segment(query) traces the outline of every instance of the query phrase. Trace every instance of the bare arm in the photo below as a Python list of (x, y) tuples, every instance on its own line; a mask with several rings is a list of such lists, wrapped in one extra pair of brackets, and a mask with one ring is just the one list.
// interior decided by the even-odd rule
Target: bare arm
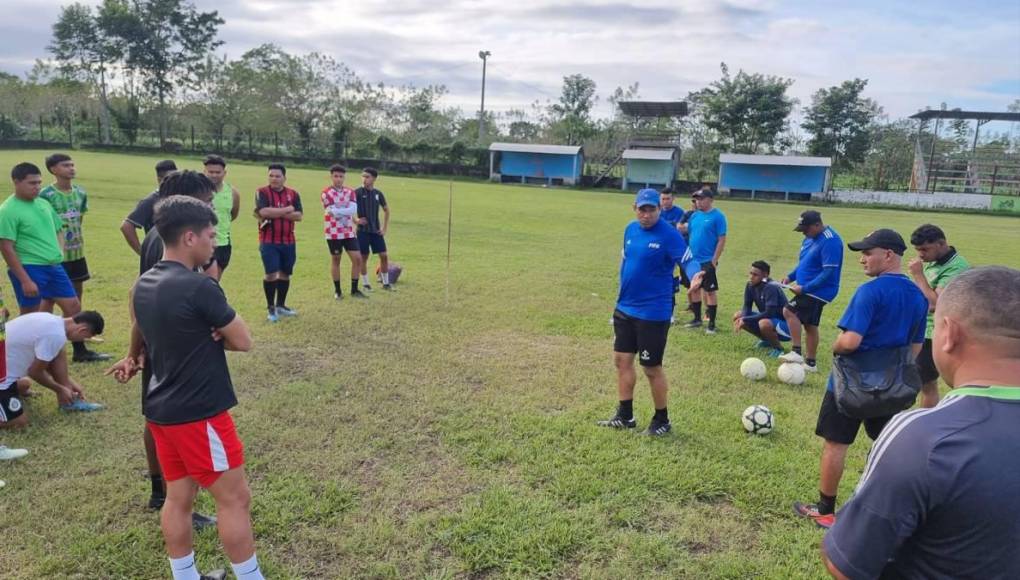
[(283, 217), (288, 220), (297, 222), (303, 220), (303, 212), (294, 210), (281, 217)]
[(822, 545), (821, 552), (822, 558), (827, 570), (831, 576), (837, 580), (849, 580), (849, 578), (842, 573), (831, 561), (828, 557), (825, 551), (824, 545)]
[(924, 275), (923, 270), (923, 263), (919, 258), (915, 258), (908, 264), (908, 269), (915, 284), (925, 296), (928, 301), (929, 307), (929, 312), (934, 312), (939, 295), (939, 289), (933, 289)]
[[(73, 393), (72, 389), (60, 383), (58, 379), (51, 374), (49, 369), (52, 363), (48, 361), (43, 361), (39, 359), (34, 359), (28, 370), (28, 376), (37, 383), (55, 392), (60, 404), (67, 404), (71, 402)], [(57, 358), (63, 358), (63, 362), (66, 374), (66, 355), (62, 353)], [(55, 358), (53, 364), (58, 360)]]
[(225, 349), (231, 351), (246, 352), (250, 350), (253, 344), (249, 328), (238, 313), (231, 322), (222, 328), (216, 329), (216, 333), (222, 338)]
[(120, 224), (120, 233), (124, 234), (124, 240), (140, 257), (142, 254), (142, 244), (138, 239), (138, 230), (133, 223), (126, 220)]
[(844, 355), (852, 353), (859, 348), (863, 338), (862, 335), (852, 331), (843, 331), (838, 337), (833, 346), (833, 354)]
[(232, 188), (232, 202), (231, 217), (231, 221), (235, 221), (239, 215), (240, 207), (240, 194), (236, 189)]
[(387, 204), (383, 209), (384, 213), (384, 217), (383, 224), (381, 230), (381, 234), (385, 235), (388, 230), (388, 226), (390, 218), (390, 210)]
[[(31, 285), (35, 286), (23, 266), (14, 248), (14, 241), (7, 239), (0, 239), (0, 251), (9, 268), (19, 280), (23, 287)], [(26, 295), (33, 296), (38, 292), (37, 288), (34, 293), (30, 294), (26, 291)]]
[(717, 266), (722, 255), (725, 247), (726, 241), (726, 236), (724, 235), (718, 238), (717, 244), (714, 255), (712, 261), (715, 266)]

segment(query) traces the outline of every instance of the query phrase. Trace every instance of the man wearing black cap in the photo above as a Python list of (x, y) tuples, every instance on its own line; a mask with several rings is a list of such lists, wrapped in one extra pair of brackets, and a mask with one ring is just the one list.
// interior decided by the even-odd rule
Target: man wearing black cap
[[(702, 274), (700, 286), (702, 292), (692, 292), (690, 308), (693, 314), (693, 320), (686, 324), (685, 328), (697, 328), (701, 326), (701, 300), (703, 296), (707, 306), (706, 310), (709, 320), (706, 332), (714, 335), (716, 331), (717, 293), (719, 288), (716, 272), (725, 244), (727, 232), (727, 223), (723, 212), (714, 207), (714, 192), (710, 187), (706, 186), (693, 194), (698, 210), (691, 217), (688, 224), (690, 261), (685, 259), (685, 263), (698, 265)], [(693, 285), (696, 274), (688, 270), (687, 274)]]
[[(847, 245), (851, 250), (861, 252), (860, 262), (866, 275), (872, 279), (858, 287), (837, 326), (842, 330), (833, 347), (833, 354), (842, 355), (912, 345), (916, 357), (924, 340), (928, 303), (924, 295), (910, 279), (901, 272), (902, 258), (906, 245), (899, 234), (889, 229), (878, 229), (861, 240)], [(816, 434), (824, 439), (820, 470), (819, 500), (818, 504), (794, 503), (794, 509), (797, 514), (813, 520), (819, 527), (830, 528), (835, 521), (835, 508), (838, 486), (843, 473), (847, 449), (854, 441), (862, 422), (869, 437), (874, 441), (893, 415), (863, 419), (848, 416), (839, 411), (835, 399), (833, 378), (831, 374), (821, 406), (816, 427)]]
[[(807, 372), (817, 372), (816, 359), (819, 342), (819, 325), (823, 308), (838, 295), (843, 259), (843, 242), (835, 230), (825, 225), (819, 212), (809, 210), (802, 213), (794, 230), (802, 233), (804, 237), (800, 251), (798, 264), (782, 281), (795, 296), (782, 311), (791, 335), (791, 352), (779, 358), (785, 362), (802, 363)], [(801, 355), (801, 332), (802, 324), (806, 338), (806, 357)]]

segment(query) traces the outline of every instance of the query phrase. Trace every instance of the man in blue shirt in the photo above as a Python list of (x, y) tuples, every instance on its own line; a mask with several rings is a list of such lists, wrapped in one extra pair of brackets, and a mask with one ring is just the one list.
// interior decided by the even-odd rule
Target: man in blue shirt
[[(843, 242), (835, 230), (822, 223), (822, 214), (811, 209), (801, 214), (794, 231), (804, 233), (804, 240), (800, 247), (800, 257), (795, 268), (783, 281), (796, 296), (783, 310), (783, 316), (790, 328), (791, 351), (779, 358), (784, 362), (802, 363), (806, 372), (817, 372), (815, 360), (818, 355), (818, 325), (822, 318), (822, 309), (839, 294), (839, 280), (843, 270)], [(807, 356), (802, 356), (800, 348), (801, 324), (807, 337)]]
[(727, 223), (724, 214), (714, 206), (714, 191), (709, 187), (704, 187), (693, 195), (698, 210), (691, 217), (686, 227), (689, 234), (689, 259), (686, 270), (688, 278), (696, 285), (695, 276), (701, 271), (700, 287), (701, 293), (692, 292), (690, 308), (693, 314), (693, 320), (686, 324), (685, 328), (697, 328), (702, 325), (701, 314), (702, 297), (707, 305), (706, 312), (710, 321), (705, 331), (710, 334), (716, 333), (717, 293), (719, 288), (716, 272), (725, 244), (727, 232)]
[[(863, 240), (847, 244), (851, 250), (861, 252), (860, 262), (866, 275), (873, 279), (858, 287), (838, 325), (842, 331), (833, 347), (833, 354), (844, 355), (911, 345), (915, 358), (923, 343), (928, 306), (927, 299), (908, 277), (901, 273), (902, 257), (907, 245), (898, 233), (889, 229), (879, 229), (867, 235)], [(816, 434), (824, 439), (820, 469), (819, 502), (815, 504), (796, 502), (794, 508), (797, 514), (812, 519), (819, 527), (828, 528), (833, 524), (838, 486), (843, 473), (848, 446), (854, 442), (862, 422), (869, 437), (874, 441), (893, 415), (863, 419), (847, 416), (840, 411), (835, 400), (833, 378), (831, 374), (821, 406), (816, 427)]]
[(932, 349), (934, 362), (946, 383), (955, 388), (934, 408), (902, 412), (890, 422), (872, 448), (868, 462), (854, 495), (839, 512), (838, 520), (823, 540), (823, 558), (830, 573), (837, 578), (953, 578), (1020, 579), (1020, 554), (1016, 541), (1020, 534), (1020, 437), (1016, 437), (1020, 414), (1020, 271), (1003, 267), (984, 267), (963, 272), (946, 284), (937, 301)]
[(617, 370), (619, 405), (615, 415), (610, 419), (597, 422), (601, 426), (624, 429), (637, 427), (632, 408), (636, 378), (634, 359), (636, 355), (650, 385), (656, 413), (644, 434), (658, 436), (668, 434), (671, 429), (667, 408), (668, 383), (662, 364), (673, 306), (673, 272), (688, 248), (679, 232), (660, 218), (659, 193), (651, 188), (638, 191), (634, 207), (637, 219), (629, 224), (625, 230), (620, 271), (620, 289), (613, 317), (615, 335), (614, 348), (614, 362)]
[(734, 332), (744, 330), (761, 339), (760, 345), (770, 348), (768, 356), (775, 358), (783, 354), (781, 342), (790, 339), (789, 330), (785, 321), (782, 317), (783, 308), (787, 304), (787, 300), (779, 284), (769, 279), (770, 265), (761, 259), (752, 263), (749, 272), (749, 280), (745, 288), (743, 308), (733, 315)]
[(682, 209), (674, 205), (675, 197), (675, 193), (673, 189), (667, 187), (660, 192), (660, 218), (675, 229), (685, 213)]

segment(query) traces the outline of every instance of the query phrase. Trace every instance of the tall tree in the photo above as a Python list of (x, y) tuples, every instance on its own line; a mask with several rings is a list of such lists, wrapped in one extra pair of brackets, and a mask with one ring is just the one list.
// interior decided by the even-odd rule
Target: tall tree
[(797, 101), (785, 93), (793, 83), (792, 79), (747, 73), (742, 70), (732, 77), (726, 64), (721, 63), (722, 78), (712, 83), (706, 88), (691, 94), (691, 99), (706, 128), (716, 131), (733, 152), (744, 153), (757, 153), (764, 147), (774, 150), (779, 149), (780, 138), (787, 124), (787, 119)]
[(591, 115), (593, 109), (597, 101), (595, 81), (580, 74), (575, 74), (564, 77), (561, 95), (558, 102), (549, 106), (549, 113), (554, 121), (550, 129), (553, 135), (569, 145), (579, 145), (594, 132), (595, 128)]
[(844, 167), (863, 161), (871, 145), (876, 120), (883, 110), (875, 101), (861, 96), (867, 84), (867, 80), (857, 78), (843, 82), (837, 86), (821, 89), (813, 94), (811, 105), (805, 109), (805, 119), (801, 127), (811, 135), (807, 148), (810, 154), (833, 157), (837, 166)]

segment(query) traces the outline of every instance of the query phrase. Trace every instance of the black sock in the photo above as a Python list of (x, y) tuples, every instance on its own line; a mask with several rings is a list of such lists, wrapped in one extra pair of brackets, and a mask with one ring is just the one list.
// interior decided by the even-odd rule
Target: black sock
[(285, 307), (287, 294), (289, 290), (290, 280), (277, 280), (277, 300), (276, 305), (279, 307)]
[(151, 495), (161, 497), (165, 496), (163, 478), (161, 474), (150, 474), (151, 488)]
[(333, 280), (333, 284), (335, 293), (338, 294), (342, 294), (342, 293), (339, 280)]
[(797, 354), (802, 354), (802, 350), (801, 346), (794, 345), (796, 346), (792, 346), (792, 352), (796, 353)]
[(82, 354), (88, 351), (84, 343), (84, 342), (77, 341), (72, 343), (73, 349), (73, 354)]
[(275, 301), (276, 285), (276, 281), (270, 281), (264, 280), (263, 283), (264, 291), (267, 302), (267, 305), (270, 310), (274, 307)]
[(620, 400), (619, 403), (618, 411), (617, 413), (619, 417), (625, 420), (633, 419), (633, 400)]
[(668, 411), (666, 407), (661, 408), (663, 409), (656, 409), (652, 420), (663, 422), (669, 422)]
[(701, 321), (702, 316), (701, 309), (701, 302), (696, 302), (692, 303), (690, 309), (693, 314), (693, 318), (694, 322)]
[(836, 495), (829, 496), (819, 491), (819, 501), (817, 505), (819, 513), (822, 515), (832, 514), (835, 510), (836, 500)]
[(709, 326), (713, 327), (715, 326), (717, 309), (717, 305), (707, 305), (706, 309), (709, 319)]
[(805, 361), (808, 366), (816, 366), (816, 359), (810, 358), (806, 358)]
[(351, 292), (354, 293), (359, 291), (358, 287), (359, 283), (359, 279), (357, 278), (352, 278), (351, 281)]

